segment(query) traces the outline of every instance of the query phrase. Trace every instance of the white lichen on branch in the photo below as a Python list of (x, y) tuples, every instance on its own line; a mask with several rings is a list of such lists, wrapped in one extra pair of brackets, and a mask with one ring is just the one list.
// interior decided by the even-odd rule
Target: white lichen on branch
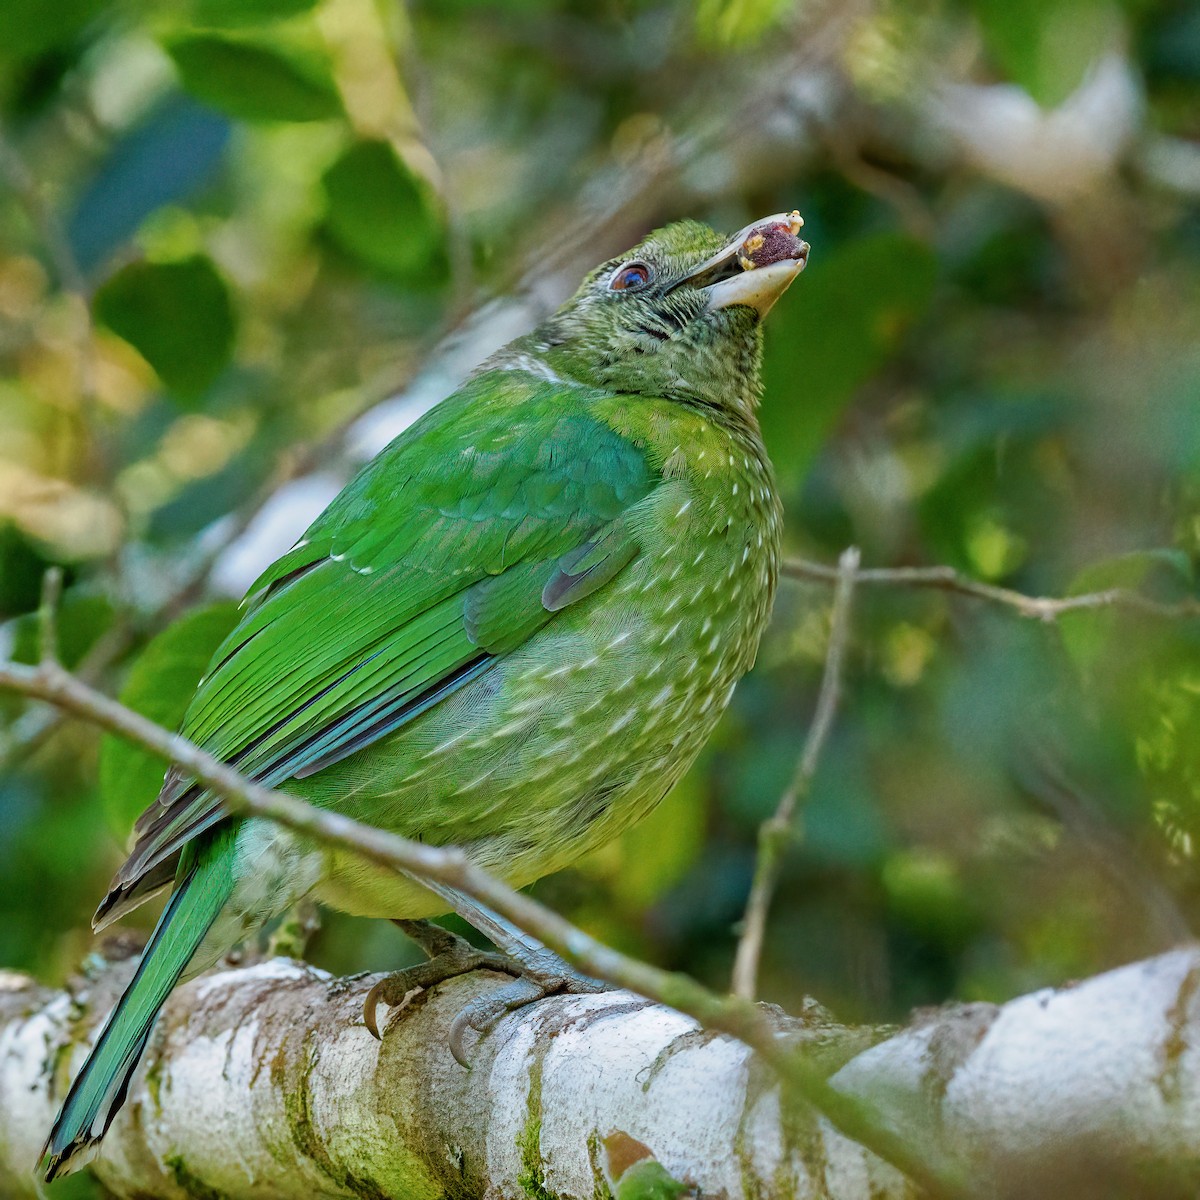
[[(703, 1035), (692, 1019), (627, 992), (556, 997), (508, 1017), (475, 1048), (470, 1073), (453, 1061), (445, 1042), (450, 1023), (462, 1004), (505, 980), (482, 972), (442, 985), (391, 1017), (381, 1045), (362, 1025), (362, 1001), (372, 979), (338, 980), (305, 965), (278, 959), (207, 976), (180, 990), (169, 1003), (124, 1108), (105, 1141), (93, 1170), (113, 1195), (296, 1196), (547, 1196), (605, 1194), (603, 1140), (618, 1132), (646, 1145), (666, 1171), (712, 1195), (809, 1195), (821, 1174), (856, 1185), (869, 1179), (887, 1195), (903, 1195), (901, 1176), (812, 1116), (783, 1121), (778, 1085), (745, 1045), (730, 1037)], [(46, 992), (26, 980), (0, 995), (0, 1111), (17, 1115), (0, 1138), (0, 1194), (35, 1194), (31, 1165), (65, 1082), (130, 967), (126, 962), (82, 983), (74, 994)], [(811, 1031), (828, 1053), (836, 1033), (817, 1017)]]
[[(361, 1005), (372, 978), (336, 979), (305, 965), (279, 959), (205, 976), (174, 995), (94, 1169), (115, 1197), (487, 1196), (492, 1199), (608, 1195), (604, 1141), (616, 1132), (645, 1145), (669, 1175), (715, 1197), (819, 1195), (834, 1200), (916, 1196), (914, 1185), (803, 1106), (782, 1108), (779, 1084), (752, 1051), (732, 1037), (701, 1031), (689, 1017), (626, 992), (552, 998), (508, 1016), (476, 1048), (470, 1073), (453, 1061), (445, 1035), (462, 1002), (504, 982), (482, 972), (442, 985), (391, 1017), (381, 1045), (362, 1026)], [(848, 1057), (831, 1081), (844, 1094), (867, 1098), (914, 1151), (968, 1182), (968, 1194), (1005, 1200), (1036, 1196), (1194, 1196), (1200, 1173), (1200, 948), (1188, 947), (1060, 989), (1036, 992), (1000, 1006), (968, 1004), (920, 1014), (910, 1027), (867, 1049), (870, 1032), (841, 1030), (816, 1010), (805, 1022), (780, 1021), (781, 1037), (805, 1039), (828, 1069)], [(64, 992), (45, 990), (23, 976), (0, 974), (0, 1196), (34, 1196), (31, 1165), (67, 1078), (131, 967), (124, 961)]]

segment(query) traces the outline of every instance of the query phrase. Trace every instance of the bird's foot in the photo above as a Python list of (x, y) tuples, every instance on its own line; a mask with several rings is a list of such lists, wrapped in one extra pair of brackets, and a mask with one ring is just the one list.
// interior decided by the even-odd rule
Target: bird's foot
[(363, 1020), (368, 1030), (377, 1040), (382, 1040), (377, 1021), (377, 1008), (381, 1003), (390, 1008), (402, 1008), (419, 992), (444, 981), (478, 969), (486, 969), (519, 976), (522, 967), (502, 952), (480, 950), (452, 932), (425, 921), (395, 921), (430, 957), (428, 961), (384, 976), (367, 993), (363, 1006)]
[(448, 1036), (448, 1045), (456, 1061), (469, 1070), (466, 1042), (469, 1030), (485, 1036), (503, 1016), (549, 995), (598, 993), (608, 990), (610, 985), (581, 973), (554, 952), (531, 939), (507, 938), (503, 927), (489, 928), (489, 933), (504, 940), (512, 953), (480, 950), (452, 932), (427, 921), (393, 921), (430, 956), (428, 961), (381, 978), (367, 993), (363, 1008), (364, 1024), (378, 1040), (380, 1036), (375, 1014), (379, 1003), (402, 1008), (419, 991), (479, 968), (514, 975), (511, 982), (466, 1004), (452, 1022)]
[(449, 1047), (457, 1063), (470, 1070), (465, 1041), (470, 1029), (484, 1037), (507, 1014), (550, 995), (559, 994), (590, 994), (609, 990), (608, 984), (578, 972), (559, 956), (544, 946), (531, 953), (523, 955), (521, 963), (509, 958), (509, 969), (517, 976), (511, 982), (485, 995), (477, 997), (464, 1006), (451, 1024), (448, 1039)]

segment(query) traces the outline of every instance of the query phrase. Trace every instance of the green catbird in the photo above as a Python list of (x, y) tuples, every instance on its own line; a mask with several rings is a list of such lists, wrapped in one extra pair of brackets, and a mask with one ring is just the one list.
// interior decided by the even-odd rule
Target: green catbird
[[(780, 562), (781, 509), (757, 421), (762, 318), (807, 262), (798, 213), (769, 217), (726, 239), (694, 221), (672, 224), (593, 272), (558, 313), (487, 360), (471, 379), (382, 450), (249, 590), (242, 619), (215, 654), (186, 713), (182, 733), (248, 777), (372, 825), (431, 843), (460, 845), (481, 866), (519, 887), (568, 864), (651, 811), (692, 762), (754, 659), (771, 606)], [(318, 844), (263, 819), (231, 819), (213, 794), (175, 768), (135, 827), (133, 847), (95, 917), (98, 930), (164, 889), (172, 892), (133, 977), (69, 1091), (45, 1147), (41, 1168), (48, 1180), (81, 1164), (118, 1112), (159, 1010), (175, 985), (212, 965), (222, 954), (308, 894), (353, 914), (412, 920), (457, 909), (519, 957), (523, 944), (463, 898)], [(545, 993), (533, 963), (523, 1000)]]

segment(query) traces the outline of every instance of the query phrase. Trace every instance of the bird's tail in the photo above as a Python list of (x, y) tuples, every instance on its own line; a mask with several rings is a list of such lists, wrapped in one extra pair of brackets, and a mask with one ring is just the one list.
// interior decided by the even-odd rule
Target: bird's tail
[(131, 1077), (143, 1053), (158, 1014), (233, 890), (229, 857), (210, 843), (202, 851), (184, 850), (192, 862), (183, 864), (173, 895), (159, 919), (134, 976), (108, 1018), (99, 1037), (67, 1095), (42, 1152), (39, 1168), (48, 1182), (83, 1165), (123, 1104)]

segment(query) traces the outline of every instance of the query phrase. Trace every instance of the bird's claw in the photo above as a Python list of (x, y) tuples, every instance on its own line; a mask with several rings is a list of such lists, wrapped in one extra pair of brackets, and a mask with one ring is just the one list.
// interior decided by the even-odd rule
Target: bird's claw
[(394, 921), (431, 956), (427, 961), (380, 978), (364, 998), (363, 1018), (366, 1028), (379, 1041), (381, 1037), (376, 1016), (379, 1003), (402, 1009), (415, 994), (438, 983), (481, 968), (514, 976), (511, 982), (466, 1004), (453, 1020), (448, 1035), (449, 1049), (460, 1066), (470, 1069), (465, 1042), (469, 1030), (485, 1036), (504, 1015), (550, 995), (598, 993), (609, 989), (607, 984), (574, 970), (567, 962), (545, 947), (520, 950), (520, 958), (500, 952), (479, 950), (454, 933), (427, 921)]
[(466, 1039), (469, 1029), (484, 1036), (507, 1014), (550, 995), (599, 993), (609, 989), (607, 984), (575, 971), (555, 955), (546, 952), (547, 963), (516, 968), (520, 973), (511, 982), (488, 994), (476, 998), (463, 1007), (452, 1023), (448, 1035), (448, 1045), (455, 1060), (466, 1069), (471, 1069), (466, 1047)]
[(386, 975), (375, 983), (364, 998), (363, 1021), (369, 1032), (378, 1040), (382, 1040), (377, 1021), (377, 1009), (380, 1003), (393, 1008), (403, 1008), (415, 994), (444, 981), (478, 969), (486, 969), (515, 975), (520, 973), (522, 967), (504, 954), (480, 950), (455, 935), (447, 933), (447, 938), (454, 940), (435, 957), (407, 969)]

